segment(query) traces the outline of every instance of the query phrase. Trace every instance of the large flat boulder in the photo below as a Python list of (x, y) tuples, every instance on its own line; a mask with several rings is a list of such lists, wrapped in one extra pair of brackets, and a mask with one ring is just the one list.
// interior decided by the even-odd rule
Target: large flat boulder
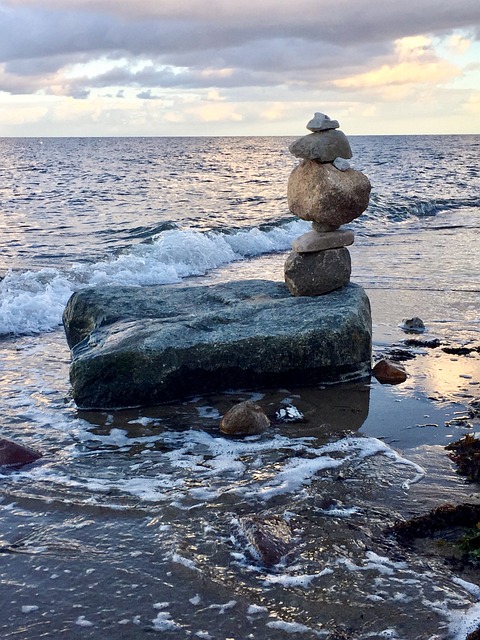
[(371, 317), (369, 300), (362, 288), (352, 284), (321, 297), (292, 297), (284, 283), (260, 280), (246, 280), (207, 286), (152, 286), (139, 288), (115, 286), (81, 290), (73, 295), (64, 311), (64, 324), (68, 342), (72, 350), (71, 381), (75, 402), (82, 408), (113, 408), (156, 404), (221, 390), (326, 382), (331, 383), (369, 375), (371, 363)]

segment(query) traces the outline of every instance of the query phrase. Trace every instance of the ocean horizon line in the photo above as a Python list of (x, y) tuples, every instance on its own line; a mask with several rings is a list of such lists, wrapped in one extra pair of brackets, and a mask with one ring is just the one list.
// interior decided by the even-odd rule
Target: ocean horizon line
[[(293, 138), (298, 137), (303, 134), (298, 133), (292, 134), (267, 134), (263, 135), (257, 134), (221, 134), (199, 135), (145, 135), (141, 134), (137, 135), (132, 134), (128, 135), (67, 135), (47, 136), (43, 135), (7, 136), (0, 136), (0, 140), (22, 140), (26, 139), (31, 140), (39, 139), (43, 140), (68, 139), (168, 139), (185, 139), (189, 138), (198, 139), (209, 139), (214, 138), (223, 139), (236, 138), (234, 139), (249, 138)], [(349, 137), (359, 138), (363, 137), (380, 138), (409, 137), (414, 138), (457, 137), (463, 137), (480, 136), (480, 132), (473, 132), (471, 133), (386, 133), (382, 134), (354, 133), (348, 133)]]

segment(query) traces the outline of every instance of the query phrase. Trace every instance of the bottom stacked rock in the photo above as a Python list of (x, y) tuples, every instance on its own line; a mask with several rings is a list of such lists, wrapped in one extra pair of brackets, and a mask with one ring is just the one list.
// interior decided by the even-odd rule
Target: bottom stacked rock
[(285, 264), (285, 281), (291, 294), (295, 296), (319, 296), (335, 290), (349, 283), (351, 271), (351, 260), (349, 252), (344, 246), (340, 248), (313, 252), (299, 253), (292, 251), (287, 258)]

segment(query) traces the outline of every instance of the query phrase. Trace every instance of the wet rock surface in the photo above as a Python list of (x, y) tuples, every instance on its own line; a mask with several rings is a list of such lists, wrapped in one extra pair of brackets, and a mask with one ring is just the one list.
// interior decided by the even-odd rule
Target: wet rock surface
[(81, 290), (71, 298), (63, 316), (68, 343), (73, 346), (70, 374), (74, 398), (80, 407), (101, 408), (155, 404), (225, 389), (248, 388), (317, 381), (333, 382), (367, 375), (370, 371), (371, 321), (369, 301), (361, 286), (348, 285), (327, 298), (292, 297), (284, 284), (269, 281), (249, 280), (210, 286), (184, 287), (156, 286), (139, 289), (128, 287), (108, 287)]
[(293, 250), (298, 253), (322, 251), (335, 248), (338, 248), (350, 245), (354, 242), (354, 233), (349, 230), (336, 230), (331, 232), (321, 233), (313, 230), (304, 234), (293, 241), (292, 246)]
[(386, 359), (381, 359), (373, 368), (372, 373), (379, 382), (383, 384), (399, 384), (403, 382), (407, 379), (407, 374), (404, 367), (399, 364)]
[(238, 525), (241, 533), (247, 541), (250, 547), (249, 551), (255, 561), (259, 562), (265, 567), (270, 568), (277, 564), (289, 554), (294, 547), (295, 541), (295, 535), (291, 525), (283, 518), (276, 516), (259, 516), (252, 515), (238, 518)]
[(256, 435), (264, 432), (270, 425), (270, 420), (265, 414), (260, 406), (251, 401), (245, 401), (231, 408), (224, 416), (220, 423), (220, 431), (227, 435), (236, 435), (240, 436), (249, 435)]
[(316, 252), (298, 253), (294, 251), (290, 253), (285, 262), (284, 270), (286, 283), (291, 294), (295, 296), (319, 296), (333, 291), (348, 284), (350, 280), (351, 268), (351, 259), (347, 248), (339, 248)]
[(34, 462), (43, 456), (42, 454), (32, 448), (25, 446), (4, 438), (0, 438), (0, 467), (19, 467)]

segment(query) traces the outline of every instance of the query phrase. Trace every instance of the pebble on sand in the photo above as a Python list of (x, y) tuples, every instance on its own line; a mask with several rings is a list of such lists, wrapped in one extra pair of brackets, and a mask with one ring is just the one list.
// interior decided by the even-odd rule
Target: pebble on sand
[(383, 359), (376, 363), (373, 369), (373, 374), (378, 381), (383, 384), (388, 384), (395, 385), (404, 382), (408, 376), (403, 366), (397, 363), (395, 363), (386, 359)]

